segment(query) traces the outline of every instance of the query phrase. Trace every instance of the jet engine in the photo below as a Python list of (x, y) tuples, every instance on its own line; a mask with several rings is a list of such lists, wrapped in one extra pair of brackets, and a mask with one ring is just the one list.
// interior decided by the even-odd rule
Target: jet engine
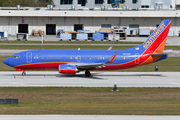
[(76, 74), (78, 71), (76, 67), (76, 66), (64, 64), (65, 65), (59, 65), (59, 73), (66, 74)]

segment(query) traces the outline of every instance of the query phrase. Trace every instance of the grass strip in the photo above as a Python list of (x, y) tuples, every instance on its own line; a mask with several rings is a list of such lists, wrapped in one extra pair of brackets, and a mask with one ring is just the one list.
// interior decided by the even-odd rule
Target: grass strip
[(180, 88), (118, 88), (119, 92), (111, 92), (112, 88), (97, 88), (75, 87), (0, 87), (0, 94), (1, 98), (19, 98), (19, 105), (0, 105), (0, 114), (15, 114), (24, 115), (30, 114), (28, 115), (35, 114), (51, 114), (84, 115), (180, 115)]
[[(111, 46), (109, 45), (110, 46), (106, 45), (108, 46), (100, 45), (25, 45), (21, 44), (23, 45), (0, 45), (0, 49), (19, 49), (30, 50), (37, 49), (35, 50), (40, 49), (76, 49), (81, 48), (83, 50), (92, 50), (90, 49), (99, 50), (106, 50)], [(121, 50), (133, 47), (135, 46), (113, 46), (113, 50)], [(166, 46), (165, 49), (167, 49), (180, 50), (180, 46)]]
[[(83, 50), (89, 50), (93, 49), (98, 50), (106, 50), (111, 46), (105, 46), (97, 45), (93, 46), (89, 45), (0, 45), (0, 49), (22, 49), (26, 50), (35, 49), (76, 49), (81, 48)], [(113, 50), (119, 50), (126, 49), (134, 46), (113, 46)]]

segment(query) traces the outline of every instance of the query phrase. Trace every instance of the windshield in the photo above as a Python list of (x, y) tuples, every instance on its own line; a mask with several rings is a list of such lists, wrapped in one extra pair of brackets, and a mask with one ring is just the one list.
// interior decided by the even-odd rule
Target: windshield
[(14, 55), (11, 57), (15, 58), (19, 58), (20, 56), (18, 55)]

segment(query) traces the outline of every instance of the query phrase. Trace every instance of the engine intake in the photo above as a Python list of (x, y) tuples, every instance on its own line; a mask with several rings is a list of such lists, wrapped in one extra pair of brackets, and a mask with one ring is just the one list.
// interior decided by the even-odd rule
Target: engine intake
[(59, 65), (59, 73), (66, 74), (76, 74), (78, 71), (76, 67), (77, 66), (69, 65), (65, 65), (67, 64), (63, 65)]

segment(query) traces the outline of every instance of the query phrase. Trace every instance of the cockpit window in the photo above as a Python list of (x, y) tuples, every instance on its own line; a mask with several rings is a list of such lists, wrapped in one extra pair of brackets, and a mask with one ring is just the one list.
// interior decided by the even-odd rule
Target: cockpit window
[(19, 58), (20, 56), (18, 55), (14, 55), (11, 57), (15, 58)]

